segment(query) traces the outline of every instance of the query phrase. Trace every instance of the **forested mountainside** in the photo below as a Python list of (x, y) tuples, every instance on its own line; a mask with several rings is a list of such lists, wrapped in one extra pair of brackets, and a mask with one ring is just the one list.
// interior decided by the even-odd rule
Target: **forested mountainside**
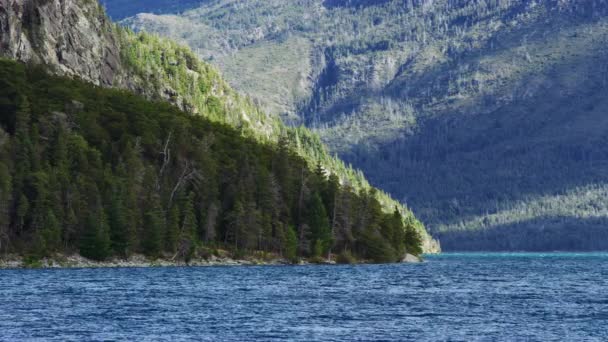
[(38, 258), (76, 251), (86, 257), (97, 260), (140, 252), (152, 257), (166, 256), (186, 260), (211, 254), (214, 248), (231, 249), (234, 255), (245, 255), (260, 251), (280, 255), (291, 260), (301, 257), (320, 258), (334, 252), (342, 261), (367, 260), (378, 262), (397, 262), (407, 253), (422, 254), (422, 240), (411, 218), (404, 219), (397, 208), (391, 213), (384, 213), (373, 191), (357, 193), (348, 185), (342, 187), (336, 174), (329, 174), (319, 165), (316, 170), (310, 170), (306, 160), (296, 155), (284, 139), (278, 144), (266, 144), (244, 136), (235, 128), (182, 112), (166, 102), (151, 102), (125, 91), (97, 87), (81, 81), (49, 76), (43, 68), (0, 59), (0, 233), (0, 252), (16, 252)]
[(123, 24), (137, 30), (159, 33), (188, 43), (198, 55), (219, 66), (231, 84), (292, 123), (304, 123), (319, 133), (331, 150), (363, 170), (373, 183), (409, 204), (441, 241), (444, 250), (582, 250), (607, 249), (606, 233), (608, 217), (605, 189), (608, 178), (607, 119), (608, 63), (608, 1), (547, 0), (537, 1), (503, 0), (391, 0), (379, 1), (329, 0), (220, 0), (207, 2), (185, 12), (161, 15), (142, 14), (123, 20)]
[(355, 192), (367, 192), (372, 191), (386, 213), (393, 213), (396, 208), (412, 223), (423, 237), (425, 251), (431, 252), (440, 249), (410, 210), (381, 191), (373, 190), (361, 172), (346, 165), (339, 159), (331, 155), (316, 134), (303, 127), (287, 128), (278, 117), (267, 114), (248, 98), (238, 94), (224, 81), (214, 67), (201, 61), (187, 48), (171, 41), (147, 34), (137, 34), (111, 23), (98, 2), (85, 0), (24, 1), (0, 0), (0, 18), (5, 25), (0, 28), (0, 55), (25, 62), (44, 65), (55, 74), (80, 78), (97, 85), (127, 89), (153, 100), (165, 100), (187, 112), (203, 116), (215, 122), (226, 124), (236, 128), (246, 137), (250, 137), (262, 143), (276, 144), (282, 139), (286, 140), (291, 148), (308, 163), (308, 168), (315, 168), (319, 163), (327, 174), (336, 174), (341, 184), (351, 186)]

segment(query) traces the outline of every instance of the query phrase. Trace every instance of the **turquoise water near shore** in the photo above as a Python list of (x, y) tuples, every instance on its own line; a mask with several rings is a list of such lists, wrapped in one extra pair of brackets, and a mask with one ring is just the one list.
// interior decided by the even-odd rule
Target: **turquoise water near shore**
[(338, 266), (272, 266), (250, 267), (92, 269), (40, 270), (0, 270), (0, 341), (81, 341), (85, 340), (140, 341), (187, 341), (200, 340), (217, 341), (314, 340), (337, 341), (352, 340), (379, 341), (608, 341), (608, 253), (449, 253), (426, 257), (426, 262), (418, 264)]

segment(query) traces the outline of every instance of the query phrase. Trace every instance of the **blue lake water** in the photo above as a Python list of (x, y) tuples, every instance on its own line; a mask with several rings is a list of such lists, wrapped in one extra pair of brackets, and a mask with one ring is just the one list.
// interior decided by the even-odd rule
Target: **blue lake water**
[(0, 270), (0, 341), (80, 341), (87, 340), (110, 341), (199, 341), (331, 340), (461, 341), (608, 341), (608, 254), (447, 254), (427, 258), (427, 262), (417, 265), (307, 266), (121, 269), (27, 270)]

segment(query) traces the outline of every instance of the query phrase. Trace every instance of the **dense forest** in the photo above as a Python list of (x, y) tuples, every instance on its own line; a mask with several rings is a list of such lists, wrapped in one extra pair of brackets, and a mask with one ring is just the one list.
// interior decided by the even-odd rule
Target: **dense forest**
[(194, 9), (169, 15), (138, 15), (121, 22), (135, 29), (166, 35), (187, 42), (197, 54), (219, 67), (233, 86), (294, 124), (306, 123), (341, 158), (363, 170), (372, 183), (402, 201), (408, 203), (446, 250), (586, 250), (607, 249), (593, 236), (604, 236), (606, 200), (585, 195), (602, 193), (607, 184), (606, 121), (608, 78), (608, 1), (600, 0), (494, 1), (443, 0), (427, 1), (301, 0), (219, 1), (205, 3)]
[[(423, 225), (406, 206), (371, 185), (361, 171), (346, 164), (334, 154), (330, 153), (317, 134), (302, 126), (289, 128), (276, 116), (264, 111), (251, 99), (238, 93), (227, 84), (215, 67), (202, 61), (188, 48), (173, 41), (142, 33), (134, 33), (111, 22), (98, 1), (75, 0), (64, 8), (60, 0), (47, 1), (37, 0), (27, 0), (23, 6), (7, 7), (5, 11), (0, 11), (0, 20), (5, 20), (8, 25), (0, 28), (0, 55), (23, 62), (46, 65), (53, 74), (75, 77), (97, 85), (128, 90), (154, 101), (164, 100), (189, 113), (203, 116), (211, 121), (228, 125), (236, 129), (245, 136), (266, 144), (276, 144), (281, 139), (287, 139), (298, 155), (306, 160), (310, 168), (314, 168), (319, 164), (329, 173), (335, 174), (342, 183), (347, 182), (355, 192), (373, 192), (385, 212), (392, 213), (396, 206), (404, 217), (411, 222), (422, 236), (425, 252), (439, 252), (439, 244), (429, 236)], [(148, 2), (150, 6), (155, 4), (171, 6), (169, 2)], [(28, 32), (28, 34), (15, 36), (12, 32)]]
[(103, 88), (74, 79), (51, 76), (41, 67), (0, 59), (0, 246), (0, 253), (20, 253), (36, 259), (59, 253), (78, 252), (86, 257), (97, 260), (140, 252), (152, 258), (169, 257), (187, 260), (212, 254), (217, 249), (228, 249), (237, 257), (257, 252), (274, 253), (294, 261), (300, 258), (324, 258), (331, 254), (338, 255), (338, 261), (367, 260), (377, 262), (397, 262), (406, 251), (413, 254), (421, 254), (421, 238), (411, 219), (404, 218), (397, 209), (392, 213), (384, 213), (373, 191), (358, 192), (321, 166), (311, 170), (308, 162), (297, 155), (286, 137), (277, 144), (268, 144), (245, 136), (235, 128), (184, 112), (165, 102), (152, 102), (126, 91)]

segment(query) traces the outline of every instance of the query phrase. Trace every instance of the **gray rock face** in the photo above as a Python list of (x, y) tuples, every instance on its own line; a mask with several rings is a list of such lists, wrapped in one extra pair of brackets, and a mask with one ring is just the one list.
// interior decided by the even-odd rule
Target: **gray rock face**
[(404, 263), (419, 263), (423, 261), (418, 257), (411, 254), (406, 254), (403, 258), (401, 262)]
[(33, 63), (47, 65), (61, 75), (76, 76), (97, 85), (108, 86), (119, 85), (121, 69), (120, 49), (114, 33), (114, 28), (96, 1), (64, 0), (0, 0), (0, 56)]
[(0, 56), (28, 63), (45, 65), (54, 73), (61, 76), (76, 77), (99, 86), (128, 89), (151, 99), (164, 99), (184, 110), (196, 113), (196, 108), (188, 107), (183, 99), (185, 95), (166, 87), (159, 89), (147, 87), (141, 77), (130, 72), (121, 55), (121, 34), (107, 16), (97, 0), (0, 0)]

